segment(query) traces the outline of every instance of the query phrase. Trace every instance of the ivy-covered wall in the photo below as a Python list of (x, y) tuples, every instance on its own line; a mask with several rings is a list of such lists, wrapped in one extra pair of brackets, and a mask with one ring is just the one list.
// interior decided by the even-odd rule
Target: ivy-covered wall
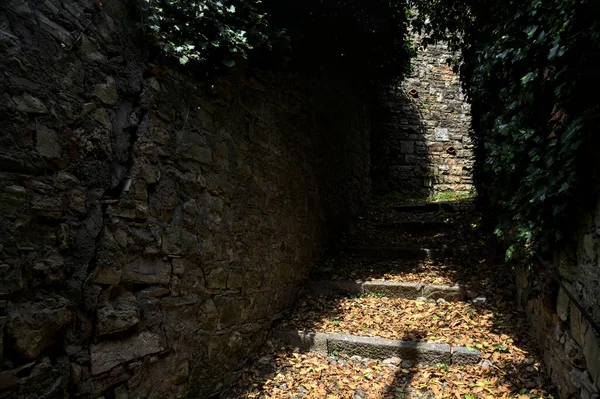
[(135, 25), (120, 1), (54, 0), (44, 1), (12, 0), (0, 6), (0, 351), (0, 398), (82, 397), (139, 398), (209, 397), (233, 379), (249, 353), (264, 341), (273, 318), (292, 303), (315, 258), (344, 219), (356, 213), (369, 195), (369, 124), (364, 104), (345, 82), (329, 77), (304, 78), (237, 69), (208, 87), (172, 69), (147, 64), (146, 55), (131, 30)]

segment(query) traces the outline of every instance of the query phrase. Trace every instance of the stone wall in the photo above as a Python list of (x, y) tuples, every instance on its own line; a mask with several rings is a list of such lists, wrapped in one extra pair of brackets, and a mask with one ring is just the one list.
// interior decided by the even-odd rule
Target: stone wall
[[(541, 295), (529, 300), (527, 296), (527, 280), (524, 273), (520, 273), (519, 284), (520, 291), (519, 297), (527, 313), (537, 340), (543, 352), (545, 362), (553, 382), (558, 387), (561, 398), (600, 399), (600, 337), (576, 305), (580, 304), (588, 315), (600, 326), (600, 267), (598, 262), (600, 258), (600, 200), (595, 211), (581, 222), (576, 234), (572, 236), (566, 249), (555, 252), (553, 266), (558, 272), (552, 273), (547, 269), (541, 268), (535, 273), (540, 276), (548, 276), (546, 282), (542, 281), (544, 289)], [(576, 301), (571, 300), (567, 292), (571, 293)], [(558, 283), (557, 278), (561, 281), (564, 288)]]
[(444, 191), (467, 191), (472, 189), (471, 171), (473, 164), (473, 148), (468, 136), (470, 107), (464, 100), (458, 77), (447, 64), (447, 59), (453, 55), (444, 44), (435, 44), (422, 49), (412, 63), (413, 73), (403, 82), (402, 86), (380, 91), (376, 107), (373, 113), (372, 151), (373, 167), (372, 177), (374, 191), (379, 192), (395, 191), (420, 196), (424, 196)]
[(315, 258), (343, 220), (356, 213), (369, 194), (369, 129), (366, 109), (345, 83), (326, 78), (312, 79), (235, 71), (208, 88), (176, 71), (150, 65), (130, 31), (136, 24), (127, 19), (126, 8), (115, 0), (96, 2), (85, 0), (9, 0), (0, 6), (0, 398), (139, 398), (176, 398), (190, 392), (194, 398), (210, 397), (235, 377), (244, 360), (265, 338), (273, 318), (292, 303)]

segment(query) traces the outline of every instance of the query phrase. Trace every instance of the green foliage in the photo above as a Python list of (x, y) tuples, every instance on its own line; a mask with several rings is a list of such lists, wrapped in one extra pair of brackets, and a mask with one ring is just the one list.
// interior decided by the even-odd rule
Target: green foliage
[(183, 65), (191, 61), (202, 63), (220, 60), (226, 67), (234, 66), (237, 58), (247, 58), (249, 51), (256, 46), (267, 45), (277, 37), (283, 35), (283, 31), (271, 29), (265, 14), (259, 10), (260, 1), (231, 0), (214, 1), (158, 0), (138, 0), (144, 21), (143, 25), (151, 32), (158, 44), (165, 53), (177, 57)]
[(494, 210), (498, 221), (497, 234), (509, 244), (508, 257), (527, 254), (534, 250), (544, 251), (551, 248), (569, 233), (573, 220), (578, 220), (578, 213), (587, 206), (583, 200), (592, 198), (589, 179), (590, 165), (585, 162), (592, 146), (592, 134), (599, 122), (600, 104), (597, 94), (600, 87), (595, 71), (600, 60), (600, 3), (594, 0), (535, 0), (524, 2), (520, 0), (493, 0), (456, 2), (452, 0), (414, 0), (420, 12), (414, 23), (417, 28), (428, 31), (434, 39), (447, 39), (457, 49), (461, 50), (462, 58), (458, 64), (465, 91), (472, 105), (473, 139), (476, 145), (476, 162), (475, 179), (481, 199)]
[(406, 0), (374, 0), (367, 2), (360, 0), (307, 0), (292, 3), (275, 0), (137, 0), (143, 27), (160, 47), (162, 54), (177, 57), (182, 64), (190, 64), (209, 70), (233, 66), (241, 60), (248, 59), (261, 67), (295, 66), (296, 70), (308, 73), (319, 72), (324, 68), (337, 74), (362, 81), (372, 81), (397, 80), (408, 71), (410, 57), (413, 52), (408, 36), (408, 14)]

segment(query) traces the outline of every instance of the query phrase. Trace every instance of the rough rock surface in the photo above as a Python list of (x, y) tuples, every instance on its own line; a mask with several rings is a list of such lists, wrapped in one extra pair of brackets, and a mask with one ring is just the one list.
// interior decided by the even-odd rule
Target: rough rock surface
[(374, 111), (373, 141), (372, 145), (373, 173), (373, 191), (385, 193), (392, 191), (403, 193), (411, 192), (415, 196), (432, 194), (447, 191), (469, 191), (472, 187), (473, 146), (468, 135), (470, 120), (470, 108), (463, 96), (458, 77), (447, 63), (447, 59), (454, 56), (445, 44), (434, 44), (420, 50), (418, 56), (412, 61), (413, 73), (399, 87), (380, 90), (379, 105)]
[[(591, 398), (600, 397), (600, 335), (593, 327), (577, 305), (567, 294), (567, 289), (575, 300), (597, 324), (600, 319), (600, 269), (597, 264), (600, 253), (600, 201), (596, 201), (596, 210), (581, 221), (575, 233), (569, 239), (566, 248), (554, 252), (554, 264), (557, 268), (563, 287), (557, 286), (550, 294), (548, 289), (534, 298), (528, 298), (526, 288), (529, 283), (524, 272), (520, 273), (518, 284), (520, 292), (519, 297), (533, 326), (533, 333), (540, 344), (553, 383), (558, 387), (561, 397), (572, 397)], [(549, 272), (540, 268), (539, 277), (541, 281), (549, 277), (552, 282), (556, 277), (550, 277)]]
[(264, 341), (273, 317), (292, 303), (314, 260), (347, 216), (355, 214), (370, 194), (369, 120), (363, 100), (344, 83), (324, 76), (309, 78), (256, 71), (234, 70), (209, 87), (178, 71), (151, 64), (128, 16), (129, 6), (116, 0), (97, 2), (82, 0), (9, 0), (0, 2), (0, 398), (84, 397), (151, 398), (208, 397), (228, 384), (249, 354)]

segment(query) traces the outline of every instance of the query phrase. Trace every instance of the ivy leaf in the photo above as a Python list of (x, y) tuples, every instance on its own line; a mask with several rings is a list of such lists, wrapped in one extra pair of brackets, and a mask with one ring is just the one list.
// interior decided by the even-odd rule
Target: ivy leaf
[(569, 186), (568, 182), (566, 182), (562, 184), (559, 190), (559, 193), (561, 193), (568, 189), (569, 187)]
[(225, 66), (229, 67), (233, 67), (237, 64), (236, 63), (233, 59), (229, 58), (227, 58), (222, 61), (222, 62)]

